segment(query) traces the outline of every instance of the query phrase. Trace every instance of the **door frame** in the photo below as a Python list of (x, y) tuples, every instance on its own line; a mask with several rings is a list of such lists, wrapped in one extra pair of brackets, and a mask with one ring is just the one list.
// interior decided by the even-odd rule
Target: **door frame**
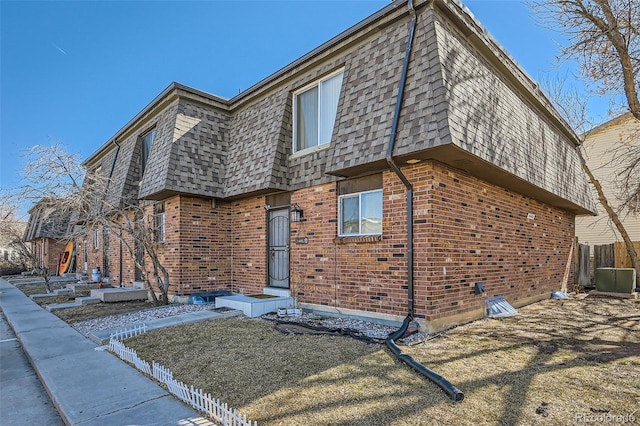
[[(291, 247), (290, 224), (290, 206), (278, 206), (280, 207), (268, 208), (267, 211), (267, 225), (266, 229), (267, 235), (266, 241), (267, 249), (266, 258), (267, 256), (267, 286), (269, 287), (290, 290), (291, 286), (291, 271), (290, 252)], [(286, 251), (286, 277), (278, 280), (274, 276), (273, 280), (278, 281), (286, 281), (286, 285), (272, 285), (272, 264), (271, 260), (272, 256), (276, 251)], [(279, 217), (282, 218), (286, 218), (286, 237), (283, 239), (286, 241), (286, 245), (282, 246), (272, 246), (271, 234), (272, 230), (272, 220)], [(274, 213), (281, 213), (276, 217)], [(284, 211), (287, 215), (281, 215)], [(281, 248), (281, 250), (277, 250), (276, 248)]]

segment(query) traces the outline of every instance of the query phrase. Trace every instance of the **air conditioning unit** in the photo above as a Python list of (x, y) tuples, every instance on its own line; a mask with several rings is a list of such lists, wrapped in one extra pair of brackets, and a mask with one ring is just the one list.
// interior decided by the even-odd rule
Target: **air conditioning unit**
[(635, 291), (636, 272), (634, 268), (597, 268), (595, 280), (596, 282), (596, 290), (604, 292), (625, 293), (629, 294)]

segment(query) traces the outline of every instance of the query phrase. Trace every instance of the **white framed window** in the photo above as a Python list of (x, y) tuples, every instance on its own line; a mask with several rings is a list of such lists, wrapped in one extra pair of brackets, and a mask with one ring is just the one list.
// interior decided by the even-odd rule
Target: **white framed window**
[(379, 188), (378, 190), (366, 191), (339, 196), (338, 202), (339, 226), (338, 236), (353, 236), (376, 235), (382, 234), (383, 191)]
[(340, 70), (331, 74), (316, 82), (294, 93), (293, 106), (293, 153), (326, 144), (330, 142), (336, 118), (338, 104), (340, 96), (344, 71)]
[(100, 248), (99, 243), (99, 230), (96, 226), (93, 231), (93, 235), (94, 249), (97, 250)]
[(164, 242), (166, 233), (166, 219), (165, 208), (164, 203), (159, 203), (154, 206), (154, 217), (155, 233), (155, 237), (157, 242)]
[(141, 168), (143, 173), (144, 173), (151, 148), (156, 135), (156, 131), (157, 130), (153, 129), (140, 137), (141, 143)]

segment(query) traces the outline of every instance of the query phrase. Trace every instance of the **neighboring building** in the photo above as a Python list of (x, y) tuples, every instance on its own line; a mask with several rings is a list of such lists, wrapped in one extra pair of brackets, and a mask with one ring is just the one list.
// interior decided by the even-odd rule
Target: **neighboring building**
[(50, 274), (55, 275), (57, 274), (59, 262), (65, 248), (70, 222), (70, 216), (61, 212), (57, 207), (57, 203), (49, 199), (43, 199), (28, 211), (30, 216), (26, 228), (23, 240), (31, 245), (31, 251), (38, 266), (43, 266), (47, 268)]
[(14, 241), (19, 240), (19, 237), (23, 236), (26, 228), (26, 222), (13, 218), (13, 216), (8, 216), (2, 219), (6, 221), (5, 225), (7, 229), (3, 229), (4, 232), (0, 232), (0, 265), (4, 262), (15, 263), (22, 263), (21, 253)]
[[(435, 329), (484, 315), (484, 297), (500, 294), (517, 306), (545, 298), (572, 277), (571, 260), (575, 216), (596, 211), (575, 151), (578, 139), (532, 81), (459, 3), (449, 0), (415, 1), (417, 21), (406, 81), (400, 85), (412, 15), (406, 2), (398, 0), (230, 100), (173, 83), (83, 163), (86, 168), (110, 177), (107, 202), (122, 206), (141, 203), (154, 215), (173, 296), (218, 290), (260, 294), (265, 287), (275, 287), (298, 298), (303, 307), (390, 320), (401, 320), (408, 312), (408, 254), (413, 253), (414, 316), (427, 328)], [(132, 259), (124, 255), (119, 241), (98, 229), (88, 231), (98, 236), (86, 257), (109, 272), (110, 282), (130, 285), (139, 278)], [(391, 170), (387, 155), (399, 87), (404, 89), (392, 159), (413, 189), (413, 248), (408, 240), (407, 191), (399, 174)], [(474, 283), (483, 282), (486, 294), (474, 294)]]
[[(629, 145), (640, 146), (640, 122), (634, 118), (631, 113), (626, 113), (596, 127), (587, 133), (583, 144), (587, 165), (600, 183), (610, 205), (618, 212), (621, 202), (620, 194), (621, 186), (621, 180), (620, 173), (623, 169), (620, 154), (625, 151), (624, 147)], [(576, 217), (576, 235), (581, 243), (592, 246), (608, 244), (623, 241), (616, 228), (599, 202), (597, 206), (598, 217)], [(620, 218), (632, 241), (640, 241), (640, 214), (635, 213), (622, 212)], [(592, 187), (593, 197), (597, 199), (596, 189)]]

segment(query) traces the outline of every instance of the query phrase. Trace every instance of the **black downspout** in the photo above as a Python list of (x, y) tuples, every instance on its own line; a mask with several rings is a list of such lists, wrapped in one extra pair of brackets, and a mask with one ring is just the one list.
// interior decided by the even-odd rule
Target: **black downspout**
[(400, 112), (402, 105), (407, 74), (417, 18), (413, 5), (413, 1), (409, 0), (408, 5), (412, 18), (410, 25), (403, 66), (399, 86), (391, 131), (386, 157), (387, 163), (404, 184), (407, 190), (407, 231), (408, 295), (408, 315), (412, 320), (414, 316), (414, 293), (413, 282), (414, 281), (413, 264), (413, 186), (395, 163), (393, 159), (393, 151), (396, 139), (397, 129), (399, 121)]
[(397, 358), (436, 384), (456, 402), (460, 402), (465, 398), (463, 393), (443, 377), (424, 366), (405, 353), (396, 345), (395, 340), (402, 337), (408, 328), (410, 323), (414, 318), (414, 254), (413, 221), (413, 186), (393, 160), (393, 152), (406, 81), (407, 74), (417, 18), (413, 4), (413, 0), (408, 0), (408, 6), (412, 19), (410, 25), (403, 66), (392, 124), (391, 133), (386, 156), (386, 160), (390, 167), (406, 187), (407, 201), (407, 218), (408, 292), (408, 314), (402, 325), (398, 330), (387, 337), (385, 343)]
[[(110, 184), (119, 152), (121, 147), (118, 143), (115, 137), (113, 141), (117, 148), (113, 159), (109, 176), (105, 190), (105, 197), (107, 196)], [(122, 232), (120, 229), (119, 248), (119, 275), (120, 281), (119, 286), (122, 287), (123, 285), (123, 264), (122, 259), (123, 253)]]

